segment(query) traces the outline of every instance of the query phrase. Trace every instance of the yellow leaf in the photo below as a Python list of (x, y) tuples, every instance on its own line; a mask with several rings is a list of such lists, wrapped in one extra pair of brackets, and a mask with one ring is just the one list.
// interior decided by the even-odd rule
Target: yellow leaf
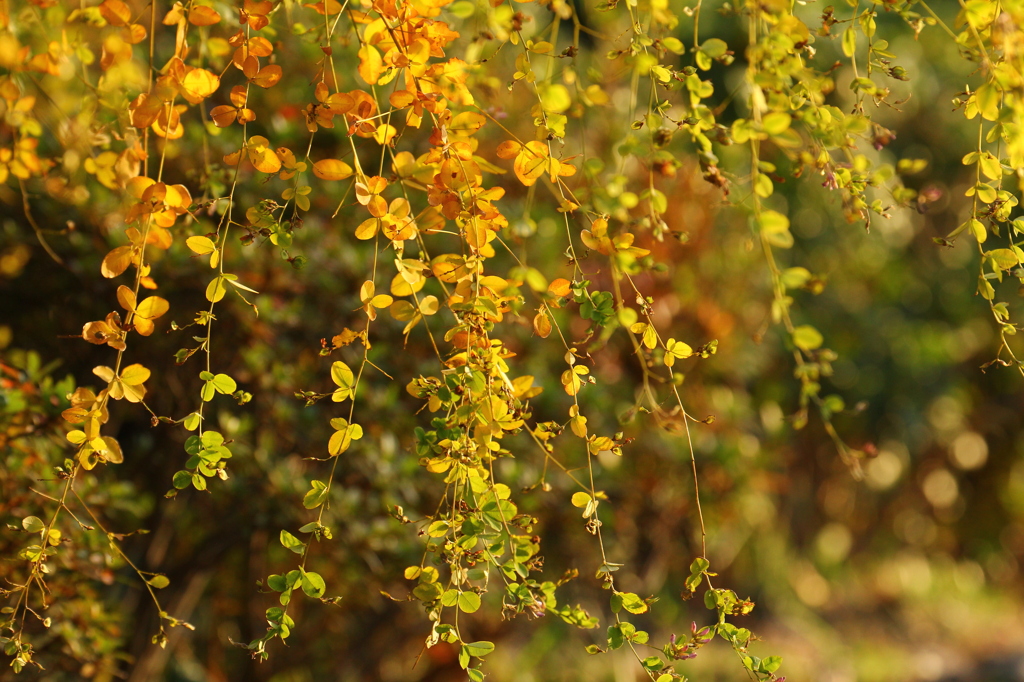
[(122, 382), (130, 386), (136, 386), (141, 384), (148, 380), (151, 374), (150, 370), (140, 364), (136, 363), (129, 366), (123, 370), (120, 378)]
[(206, 296), (207, 300), (214, 303), (219, 301), (226, 295), (226, 288), (224, 279), (217, 275), (209, 284), (206, 290)]
[(253, 136), (249, 141), (247, 148), (248, 157), (253, 165), (258, 171), (270, 174), (276, 173), (280, 170), (282, 163), (277, 153), (269, 148), (269, 142), (266, 138), (259, 136)]
[(447, 127), (449, 132), (454, 134), (468, 136), (473, 134), (483, 127), (486, 122), (486, 118), (481, 114), (474, 112), (463, 112), (454, 117)]
[(544, 174), (548, 166), (548, 149), (541, 141), (531, 141), (522, 147), (515, 159), (513, 169), (515, 173), (524, 186), (532, 186), (540, 176)]
[(195, 103), (212, 95), (218, 89), (220, 82), (220, 78), (216, 75), (204, 69), (197, 68), (188, 73), (181, 82), (185, 98)]
[(368, 240), (373, 238), (377, 234), (380, 223), (379, 219), (375, 218), (369, 218), (361, 223), (355, 230), (355, 236), (361, 240)]
[(368, 280), (361, 285), (360, 294), (360, 298), (361, 302), (366, 303), (372, 300), (375, 294), (375, 286), (373, 282)]
[(160, 296), (151, 296), (142, 301), (136, 308), (136, 315), (150, 319), (155, 319), (166, 313), (169, 308), (168, 302)]
[(365, 82), (371, 85), (376, 85), (384, 69), (384, 63), (379, 51), (373, 46), (364, 44), (358, 51), (358, 57), (360, 61), (358, 68), (358, 72)]
[(390, 287), (391, 295), (400, 297), (412, 295), (412, 294), (421, 290), (426, 282), (426, 278), (419, 271), (407, 270), (396, 275), (392, 280)]
[(533, 320), (533, 327), (536, 334), (542, 338), (547, 338), (550, 334), (552, 330), (552, 324), (550, 318), (547, 313), (542, 311), (536, 314)]
[(112, 278), (118, 276), (123, 273), (132, 262), (132, 247), (128, 246), (120, 246), (110, 251), (104, 258), (101, 264), (101, 274), (107, 278)]
[(116, 294), (119, 303), (125, 310), (130, 311), (135, 310), (136, 304), (136, 297), (133, 291), (129, 287), (122, 285), (118, 287)]
[(216, 245), (210, 238), (203, 236), (193, 236), (186, 239), (186, 244), (190, 250), (200, 255), (205, 255), (216, 251)]
[(581, 508), (586, 507), (591, 501), (593, 499), (591, 495), (585, 492), (580, 491), (573, 494), (571, 501), (574, 507)]
[(313, 172), (318, 178), (326, 180), (342, 180), (349, 177), (353, 174), (353, 168), (344, 162), (336, 159), (325, 159), (314, 163)]
[(436, 296), (428, 295), (419, 302), (419, 310), (423, 315), (428, 316), (436, 314), (439, 309), (439, 301)]

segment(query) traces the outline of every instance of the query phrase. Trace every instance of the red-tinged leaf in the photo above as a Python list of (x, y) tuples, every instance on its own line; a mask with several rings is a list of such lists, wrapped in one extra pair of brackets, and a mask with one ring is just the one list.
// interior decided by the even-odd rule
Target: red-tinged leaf
[(125, 26), (131, 21), (131, 10), (129, 6), (120, 0), (105, 0), (99, 7), (99, 11), (102, 17), (110, 24), (116, 26)]

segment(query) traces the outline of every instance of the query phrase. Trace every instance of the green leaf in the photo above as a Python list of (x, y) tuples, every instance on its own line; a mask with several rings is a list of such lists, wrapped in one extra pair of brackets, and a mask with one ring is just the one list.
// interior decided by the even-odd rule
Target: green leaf
[(1002, 177), (1003, 173), (1002, 167), (998, 159), (993, 155), (989, 153), (985, 153), (979, 160), (980, 170), (986, 177), (993, 180), (997, 180)]
[(700, 45), (700, 50), (712, 59), (716, 59), (724, 55), (728, 50), (728, 46), (726, 42), (717, 38), (710, 38)]
[(45, 525), (42, 520), (35, 516), (28, 516), (23, 519), (22, 526), (27, 532), (34, 533), (40, 532), (45, 529)]
[(986, 241), (988, 233), (983, 223), (976, 219), (971, 218), (968, 223), (968, 226), (972, 234), (979, 243), (983, 243)]
[(844, 32), (842, 36), (842, 52), (848, 57), (852, 57), (855, 53), (857, 40), (855, 27), (851, 25)]
[(802, 325), (795, 328), (792, 335), (793, 343), (800, 349), (808, 352), (818, 348), (822, 345), (824, 339), (820, 332), (810, 325)]
[(202, 417), (198, 412), (193, 412), (184, 419), (182, 423), (185, 429), (189, 431), (195, 430), (199, 425), (201, 423)]
[(206, 299), (211, 302), (216, 303), (223, 299), (226, 293), (225, 279), (221, 275), (217, 275), (209, 284), (206, 290)]
[(215, 376), (210, 383), (216, 391), (222, 394), (232, 394), (237, 388), (236, 382), (227, 374), (220, 373), (215, 375)]
[(286, 548), (297, 554), (302, 554), (305, 548), (305, 544), (286, 530), (282, 530), (280, 533), (280, 543)]
[(180, 470), (173, 475), (172, 482), (174, 488), (181, 490), (188, 487), (191, 483), (191, 472), (185, 470)]
[(979, 87), (975, 94), (975, 98), (978, 110), (983, 118), (990, 121), (998, 120), (1000, 108), (1001, 92), (994, 83), (990, 82)]
[(608, 643), (610, 649), (618, 649), (623, 645), (624, 639), (622, 631), (619, 625), (609, 626), (607, 631)]
[(1005, 248), (1001, 248), (990, 251), (986, 255), (990, 257), (995, 265), (1002, 270), (1008, 270), (1017, 267), (1019, 260), (1016, 253), (1010, 249)]
[(468, 655), (475, 657), (483, 657), (494, 651), (495, 647), (493, 643), (489, 641), (479, 641), (471, 643), (464, 643), (461, 648), (468, 653)]
[(773, 112), (766, 115), (762, 120), (762, 126), (763, 130), (771, 135), (779, 135), (789, 129), (792, 121), (791, 115), (785, 112)]
[(351, 387), (354, 381), (354, 374), (350, 367), (345, 362), (337, 361), (332, 364), (331, 373), (333, 381), (340, 387)]
[(622, 607), (627, 611), (634, 614), (641, 614), (647, 612), (649, 608), (648, 604), (635, 593), (619, 593)]
[(467, 19), (474, 14), (476, 8), (474, 3), (467, 0), (459, 0), (451, 4), (448, 9), (455, 16), (460, 19)]
[(458, 602), (458, 606), (460, 610), (466, 613), (474, 613), (481, 607), (481, 598), (477, 593), (469, 591), (459, 593)]
[(792, 267), (782, 271), (780, 278), (782, 285), (788, 289), (796, 289), (802, 287), (811, 279), (812, 275), (810, 271), (803, 267)]
[(325, 581), (318, 573), (312, 572), (303, 572), (302, 585), (303, 592), (308, 596), (314, 598), (318, 598), (322, 597), (326, 589)]
[(766, 238), (769, 244), (782, 248), (791, 248), (794, 242), (792, 235), (789, 230), (790, 222), (786, 216), (773, 210), (766, 210), (761, 213), (758, 221), (761, 232)]
[(340, 402), (352, 396), (354, 392), (354, 385), (355, 377), (353, 372), (349, 366), (343, 362), (338, 361), (332, 364), (331, 373), (332, 379), (339, 388), (333, 392), (332, 399), (335, 402)]
[(157, 589), (162, 589), (167, 587), (170, 583), (169, 579), (163, 575), (156, 575), (146, 581), (149, 585)]
[(224, 437), (220, 432), (214, 431), (207, 431), (200, 437), (200, 442), (204, 448), (214, 448), (220, 446), (224, 443)]
[(303, 502), (304, 507), (308, 509), (313, 509), (322, 505), (326, 500), (328, 493), (327, 485), (321, 481), (314, 479), (311, 483), (311, 489), (304, 495)]

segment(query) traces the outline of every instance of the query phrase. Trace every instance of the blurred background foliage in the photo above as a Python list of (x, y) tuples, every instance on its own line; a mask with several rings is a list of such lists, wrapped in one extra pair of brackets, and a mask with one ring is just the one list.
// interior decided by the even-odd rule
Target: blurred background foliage
[[(690, 143), (678, 138), (670, 147), (681, 165), (657, 181), (670, 200), (665, 238), (640, 237), (661, 267), (638, 277), (660, 328), (695, 345), (717, 338), (718, 355), (684, 367), (683, 395), (691, 414), (716, 418), (693, 429), (712, 571), (758, 607), (742, 622), (765, 639), (752, 650), (781, 655), (790, 680), (1024, 680), (1024, 421), (1024, 382), (1009, 368), (978, 369), (995, 355), (998, 337), (984, 301), (975, 295), (978, 252), (967, 239), (948, 249), (933, 242), (961, 223), (970, 208), (963, 191), (974, 181), (960, 158), (974, 147), (974, 134), (950, 102), (977, 75), (937, 27), (915, 34), (880, 5), (879, 26), (911, 80), (892, 83), (894, 104), (869, 113), (896, 135), (878, 160), (925, 159), (928, 166), (905, 181), (928, 199), (865, 226), (848, 222), (817, 174), (776, 184), (775, 205), (790, 216), (796, 244), (780, 256), (784, 266), (805, 266), (825, 284), (819, 293), (796, 293), (796, 322), (816, 325), (838, 357), (825, 391), (843, 399), (834, 421), (844, 440), (868, 453), (863, 481), (854, 480), (815, 416), (795, 430), (799, 388), (785, 340), (770, 322), (771, 284), (745, 218), (700, 173)], [(257, 290), (258, 317), (238, 299), (220, 307), (213, 357), (254, 399), (246, 406), (218, 403), (208, 418), (234, 441), (231, 477), (211, 494), (192, 490), (165, 500), (187, 434), (121, 402), (112, 408), (111, 425), (125, 452), (124, 464), (97, 468), (77, 486), (140, 566), (169, 576), (164, 608), (196, 629), (174, 629), (166, 650), (150, 644), (158, 617), (132, 573), (106, 550), (104, 537), (67, 522), (50, 629), (36, 643), (45, 672), (28, 670), (18, 679), (171, 681), (455, 680), (465, 676), (447, 644), (422, 650), (428, 628), (417, 604), (392, 601), (409, 591), (401, 570), (419, 560), (418, 526), (399, 523), (388, 511), (398, 504), (413, 520), (436, 505), (439, 484), (421, 470), (411, 449), (413, 429), (426, 421), (401, 381), (370, 373), (357, 406), (368, 434), (341, 458), (329, 514), (337, 539), (319, 547), (313, 561), (340, 604), (298, 603), (296, 634), (261, 665), (234, 644), (261, 636), (271, 598), (256, 583), (291, 561), (276, 541), (278, 530), (309, 521), (300, 503), (330, 435), (331, 404), (306, 407), (296, 391), (327, 390), (330, 360), (349, 358), (350, 348), (322, 358), (320, 341), (361, 323), (357, 291), (371, 247), (353, 238), (351, 211), (330, 217), (342, 191), (321, 194), (285, 253), (265, 239), (231, 250), (232, 265)], [(82, 343), (80, 325), (109, 313), (116, 284), (97, 276), (101, 258), (118, 240), (116, 195), (93, 183), (88, 201), (39, 200), (32, 206), (63, 266), (44, 253), (10, 186), (0, 188), (8, 208), (0, 226), (1, 465), (0, 470), (0, 580), (14, 580), (23, 516), (44, 513), (55, 485), (51, 468), (69, 454), (60, 414), (74, 385), (96, 385), (90, 368), (109, 362), (109, 349)], [(699, 542), (686, 441), (632, 408), (639, 374), (622, 330), (588, 343), (598, 384), (582, 394), (593, 426), (635, 439), (620, 457), (600, 455), (597, 481), (612, 503), (602, 507), (611, 557), (623, 563), (621, 585), (660, 600), (640, 621), (660, 639), (709, 621), (702, 603), (679, 599)], [(607, 597), (592, 575), (601, 560), (558, 471), (518, 500), (537, 519), (546, 577), (580, 569), (561, 597), (603, 618), (602, 630), (577, 630), (551, 617), (502, 621), (495, 607), (469, 617), (476, 632), (499, 645), (487, 665), (493, 680), (635, 680), (642, 674), (627, 651), (588, 657), (583, 646), (603, 642)], [(628, 89), (605, 54), (628, 27), (628, 18), (588, 6), (577, 9), (598, 35), (581, 34), (578, 72), (607, 85), (608, 105), (571, 114), (566, 144), (594, 164), (576, 179), (613, 213), (628, 216), (647, 173), (635, 158), (618, 155), (630, 134)], [(172, 312), (133, 356), (157, 372), (148, 403), (156, 414), (180, 418), (193, 409), (199, 383), (193, 370), (170, 361), (190, 331), (168, 331), (167, 318), (183, 325), (203, 302), (203, 268), (181, 245), (154, 264)], [(515, 56), (486, 39), (488, 3), (458, 2), (466, 61), (490, 55), (486, 71), (475, 76), (481, 102), (505, 125), (529, 137), (529, 98), (507, 95)], [(569, 276), (556, 204), (503, 180), (512, 249), (549, 277)], [(563, 365), (558, 345), (532, 335), (528, 316), (504, 325), (521, 370), (551, 388), (533, 401), (537, 418), (558, 419), (569, 403), (556, 384)], [(436, 359), (421, 328), (403, 341), (400, 323), (383, 314), (369, 358), (394, 378), (435, 373)], [(262, 95), (275, 114), (259, 122), (278, 145), (305, 139), (300, 107), (309, 85), (297, 78)], [(216, 162), (200, 169), (197, 149), (223, 141), (191, 132), (168, 149), (168, 179), (189, 184), (226, 177)], [(717, 641), (681, 669), (694, 680), (740, 680), (745, 675), (726, 645)], [(701, 29), (742, 54), (741, 21), (723, 5), (706, 4)], [(520, 435), (521, 456), (500, 462), (502, 479), (526, 489), (542, 480), (543, 462)], [(717, 93), (736, 91), (746, 68), (741, 61), (709, 71)], [(848, 110), (850, 68), (838, 63), (831, 103)], [(526, 35), (549, 26), (549, 8), (516, 4), (527, 16)], [(819, 63), (843, 60), (836, 40), (817, 38)], [(254, 182), (241, 188), (240, 207), (259, 202), (261, 187)], [(585, 455), (575, 444), (561, 444), (563, 460), (580, 467)], [(681, 3), (673, 0), (682, 39), (693, 29)], [(810, 2), (798, 11), (812, 27), (824, 8)], [(596, 260), (585, 266), (601, 289), (611, 286)], [(565, 315), (570, 337), (582, 338), (587, 322)], [(940, 2), (933, 9), (952, 25), (956, 3)], [(298, 41), (292, 59), (317, 50), (315, 40)], [(1019, 300), (1015, 281), (998, 290), (1001, 300)], [(725, 120), (745, 113), (737, 98), (721, 115)], [(490, 144), (504, 139), (495, 125), (486, 127)], [(573, 39), (563, 31), (557, 52)]]

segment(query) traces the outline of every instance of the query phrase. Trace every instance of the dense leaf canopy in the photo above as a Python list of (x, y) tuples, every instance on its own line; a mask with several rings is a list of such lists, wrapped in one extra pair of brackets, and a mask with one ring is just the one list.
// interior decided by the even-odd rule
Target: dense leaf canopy
[(576, 680), (989, 679), (1024, 662), (1020, 561), (1024, 561), (1024, 368), (1016, 335), (1024, 286), (1024, 216), (1017, 207), (1024, 170), (1024, 3), (1019, 0), (849, 0), (836, 6), (785, 0), (537, 0), (188, 0), (7, 0), (0, 12), (0, 342), (0, 639), (8, 680)]

